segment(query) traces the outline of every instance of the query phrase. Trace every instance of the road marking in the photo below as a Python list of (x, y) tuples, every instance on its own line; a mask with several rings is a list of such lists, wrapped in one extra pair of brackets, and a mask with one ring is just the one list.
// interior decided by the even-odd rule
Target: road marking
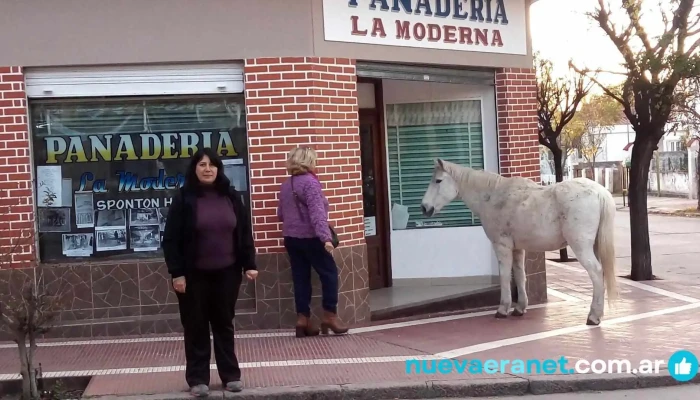
[(570, 302), (578, 302), (583, 301), (582, 299), (570, 295), (551, 288), (547, 288), (547, 293), (552, 296), (557, 297), (565, 301)]
[[(394, 323), (385, 324), (374, 326), (362, 327), (353, 329), (353, 333), (364, 333), (384, 330), (436, 323), (485, 316), (494, 316), (495, 308), (492, 310), (440, 317), (431, 318), (419, 320)], [(571, 303), (573, 301), (558, 301), (560, 302), (544, 303), (528, 306), (528, 310), (549, 307), (558, 306)]]
[[(350, 334), (357, 334), (392, 329), (458, 320), (492, 315), (495, 311), (495, 306), (493, 310), (460, 314), (409, 321), (354, 328), (350, 332)], [(161, 336), (157, 337), (112, 339), (51, 342), (43, 342), (37, 343), (38, 347), (53, 347), (76, 346), (99, 345), (146, 343), (183, 341), (183, 336)], [(234, 339), (268, 338), (275, 337), (292, 337), (296, 335), (293, 331), (284, 331), (280, 332), (274, 332), (243, 334), (236, 334)], [(527, 309), (536, 309), (548, 307), (555, 307), (574, 302), (572, 299), (567, 301), (557, 301), (546, 303), (531, 305)], [(8, 343), (4, 344), (0, 344), (0, 349), (13, 349), (18, 346), (13, 343)], [(565, 296), (562, 292), (558, 292), (560, 295)], [(581, 300), (571, 297), (577, 301)]]
[(524, 343), (567, 334), (619, 324), (688, 310), (700, 308), (700, 303), (695, 303), (644, 313), (631, 315), (602, 321), (599, 326), (580, 325), (527, 335), (469, 346), (435, 354), (436, 356), (441, 357), (453, 358), (512, 345)]
[[(441, 358), (433, 355), (421, 354), (403, 356), (366, 357), (356, 358), (324, 359), (290, 360), (240, 363), (239, 368), (244, 369), (299, 366), (322, 365), (359, 364), (403, 362), (410, 360), (432, 360)], [(134, 368), (122, 368), (95, 370), (83, 370), (48, 372), (43, 372), (43, 378), (57, 378), (61, 377), (121, 375), (138, 374), (173, 372), (180, 372), (185, 371), (185, 365), (178, 365), (176, 366), (146, 367)], [(0, 374), (0, 382), (12, 380), (21, 379), (20, 374)], [(216, 364), (210, 364), (210, 369), (217, 370)]]
[[(661, 310), (615, 318), (610, 320), (604, 321), (598, 326), (580, 325), (490, 342), (465, 347), (431, 355), (421, 354), (406, 356), (396, 356), (374, 357), (327, 359), (303, 360), (288, 360), (261, 362), (240, 363), (242, 369), (273, 367), (287, 367), (296, 366), (381, 363), (404, 362), (409, 359), (426, 360), (449, 359), (480, 352), (552, 337), (564, 335), (587, 330), (600, 328), (668, 314), (700, 308), (700, 302)], [(185, 370), (185, 366), (170, 366), (90, 370), (44, 372), (43, 377), (51, 378), (74, 376), (96, 376), (130, 374), (141, 374), (165, 372), (180, 372)], [(20, 374), (0, 374), (0, 381), (4, 381), (20, 379)], [(211, 364), (210, 369), (216, 369), (216, 364)]]
[[(629, 286), (667, 297), (672, 298), (690, 303), (699, 303), (700, 299), (694, 298), (649, 285), (638, 282), (625, 279), (618, 279), (616, 282)], [(546, 260), (547, 263), (554, 266), (574, 272), (583, 273), (587, 274), (586, 270), (582, 267), (575, 267), (552, 261)]]

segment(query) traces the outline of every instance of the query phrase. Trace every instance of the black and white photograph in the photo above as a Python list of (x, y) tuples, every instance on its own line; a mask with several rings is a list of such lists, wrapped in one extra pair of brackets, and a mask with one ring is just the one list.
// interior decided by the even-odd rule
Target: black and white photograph
[(93, 233), (79, 233), (77, 234), (62, 234), (62, 243), (63, 255), (70, 257), (85, 257), (93, 255), (94, 237)]
[(112, 228), (121, 228), (126, 229), (126, 221), (125, 210), (99, 210), (97, 213), (97, 222), (96, 227), (97, 229)]
[(163, 207), (158, 209), (159, 223), (160, 227), (160, 231), (164, 231), (168, 213), (169, 211), (169, 207)]
[(39, 232), (71, 232), (70, 217), (70, 208), (39, 208), (39, 225)]
[(94, 214), (95, 216), (93, 205), (93, 193), (89, 192), (81, 193), (79, 192), (75, 194), (75, 216), (77, 228), (90, 228), (94, 227)]
[(157, 209), (153, 208), (151, 209), (135, 208), (130, 210), (130, 226), (136, 226), (155, 225), (159, 224), (159, 219)]
[(97, 240), (96, 243), (96, 251), (126, 250), (127, 246), (126, 228), (105, 228), (95, 232)]
[(164, 237), (164, 235), (165, 227), (169, 210), (169, 207), (163, 207), (158, 209), (159, 216), (160, 234), (160, 240), (162, 244)]
[(130, 247), (135, 251), (156, 251), (160, 246), (160, 232), (159, 225), (146, 225), (142, 226), (130, 226)]

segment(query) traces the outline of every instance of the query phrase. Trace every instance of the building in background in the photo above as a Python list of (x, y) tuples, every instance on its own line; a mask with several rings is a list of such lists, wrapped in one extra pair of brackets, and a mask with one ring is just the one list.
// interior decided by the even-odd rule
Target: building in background
[[(17, 202), (0, 220), (4, 248), (25, 229), (38, 230), (37, 240), (22, 246), (0, 270), (0, 279), (37, 262), (58, 273), (67, 269), (72, 296), (54, 334), (75, 337), (171, 332), (179, 327), (176, 302), (163, 261), (160, 243), (169, 204), (183, 179), (189, 156), (200, 146), (212, 146), (224, 157), (225, 172), (250, 206), (260, 273), (257, 283), (245, 283), (240, 292), (236, 322), (237, 329), (288, 328), (295, 322), (291, 275), (276, 214), (278, 186), (286, 179), (284, 163), (287, 152), (296, 145), (310, 145), (320, 152), (319, 175), (331, 205), (330, 217), (343, 242), (335, 254), (341, 274), (339, 315), (354, 326), (369, 322), (371, 296), (390, 287), (459, 284), (492, 285), (499, 281), (497, 262), (478, 219), (456, 201), (436, 218), (425, 219), (418, 208), (437, 157), (508, 176), (524, 176), (539, 182), (540, 166), (536, 109), (536, 86), (527, 16), (531, 0), (439, 1), (297, 0), (283, 7), (278, 0), (194, 2), (175, 0), (105, 2), (28, 0), (0, 5), (7, 22), (0, 26), (0, 89), (0, 174), (6, 203)], [(530, 254), (527, 263), (531, 303), (546, 299), (544, 254)], [(314, 301), (318, 310), (320, 292), (317, 288)], [(20, 34), (30, 24), (31, 34)]]

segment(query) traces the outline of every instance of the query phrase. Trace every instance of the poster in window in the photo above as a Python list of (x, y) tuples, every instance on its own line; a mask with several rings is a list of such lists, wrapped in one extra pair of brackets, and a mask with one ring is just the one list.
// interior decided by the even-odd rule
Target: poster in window
[(97, 229), (126, 228), (125, 210), (115, 209), (117, 210), (99, 210), (97, 213), (97, 223), (95, 227)]
[(156, 251), (160, 246), (161, 241), (160, 238), (160, 232), (159, 225), (143, 225), (141, 226), (130, 226), (130, 232), (131, 248), (135, 251)]
[(37, 207), (62, 207), (62, 184), (63, 186), (61, 166), (39, 166), (37, 169), (36, 183), (37, 181)]
[(72, 189), (72, 178), (62, 178), (62, 198), (61, 203), (63, 207), (69, 207), (73, 206)]
[(76, 224), (77, 228), (93, 228), (95, 223), (94, 218), (95, 214), (93, 204), (93, 192), (75, 193), (75, 206)]
[(94, 237), (93, 233), (81, 233), (77, 234), (62, 234), (62, 241), (63, 255), (70, 257), (87, 257), (93, 254), (94, 241)]
[(138, 208), (129, 210), (130, 216), (130, 220), (129, 222), (130, 226), (157, 225), (159, 224), (159, 218), (157, 209), (153, 208), (149, 209)]
[(231, 185), (238, 191), (242, 191), (243, 192), (248, 191), (247, 176), (247, 168), (242, 165), (224, 165), (224, 173), (230, 181)]
[(70, 208), (39, 208), (38, 213), (39, 219), (38, 224), (39, 232), (71, 232), (70, 219)]
[(126, 228), (103, 228), (105, 229), (96, 230), (95, 234), (97, 238), (96, 249), (97, 252), (116, 250), (125, 250), (127, 247)]

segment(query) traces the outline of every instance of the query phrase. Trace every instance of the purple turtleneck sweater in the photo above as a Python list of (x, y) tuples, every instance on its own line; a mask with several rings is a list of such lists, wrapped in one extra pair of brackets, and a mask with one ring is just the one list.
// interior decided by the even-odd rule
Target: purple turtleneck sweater
[(196, 225), (198, 241), (197, 245), (198, 253), (196, 265), (197, 269), (210, 270), (219, 269), (230, 267), (235, 261), (234, 241), (233, 237), (237, 221), (230, 199), (211, 190), (206, 190), (203, 195), (197, 198), (196, 212), (197, 220)]

